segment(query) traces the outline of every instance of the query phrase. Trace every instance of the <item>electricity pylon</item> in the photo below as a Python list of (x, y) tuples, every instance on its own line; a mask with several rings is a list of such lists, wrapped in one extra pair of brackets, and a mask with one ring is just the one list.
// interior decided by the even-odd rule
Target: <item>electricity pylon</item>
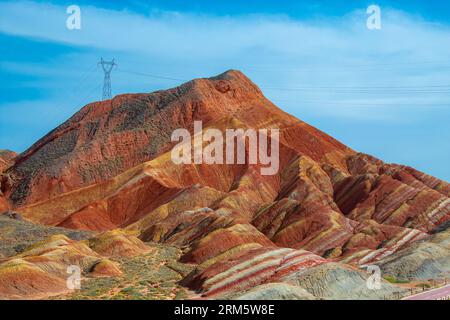
[(114, 60), (110, 61), (105, 61), (102, 57), (100, 63), (104, 72), (104, 81), (102, 99), (103, 100), (111, 99), (112, 95), (111, 94), (111, 79), (110, 75), (113, 68), (117, 65)]

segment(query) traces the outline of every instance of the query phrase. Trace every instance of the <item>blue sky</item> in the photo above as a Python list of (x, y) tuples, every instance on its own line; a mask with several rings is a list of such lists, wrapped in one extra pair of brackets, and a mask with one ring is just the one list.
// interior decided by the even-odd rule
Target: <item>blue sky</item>
[[(450, 182), (450, 131), (448, 123), (450, 112), (450, 4), (439, 0), (355, 1), (274, 1), (270, 0), (224, 1), (167, 0), (151, 1), (0, 1), (0, 148), (22, 151), (89, 102), (100, 100), (103, 76), (97, 64), (100, 57), (117, 59), (118, 67), (112, 74), (112, 93), (147, 92), (176, 86), (186, 79), (211, 76), (229, 69), (240, 69), (262, 88), (267, 97), (288, 112), (330, 134), (356, 150), (372, 154), (388, 162), (407, 164)], [(366, 9), (372, 3), (381, 7), (382, 30), (367, 30), (366, 25)], [(66, 8), (73, 3), (81, 7), (81, 30), (66, 29)]]

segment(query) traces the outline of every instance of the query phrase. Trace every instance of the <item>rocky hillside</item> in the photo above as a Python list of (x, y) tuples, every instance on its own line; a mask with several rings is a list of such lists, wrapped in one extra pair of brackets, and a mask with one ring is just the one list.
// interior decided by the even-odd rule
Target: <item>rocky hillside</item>
[[(0, 149), (0, 178), (2, 174), (2, 173), (10, 167), (14, 162), (14, 160), (17, 155), (15, 152), (8, 150)], [(9, 204), (4, 195), (1, 189), (1, 178), (0, 181), (0, 213), (9, 209)]]
[[(192, 271), (183, 277), (182, 285), (205, 297), (236, 297), (236, 291), (263, 298), (268, 291), (279, 297), (332, 298), (360, 297), (367, 298), (393, 297), (403, 291), (386, 282), (383, 293), (367, 291), (365, 267), (383, 261), (395, 253), (429, 239), (434, 230), (450, 220), (450, 184), (406, 166), (386, 163), (369, 155), (356, 152), (322, 132), (284, 112), (266, 99), (256, 85), (238, 71), (229, 71), (213, 78), (193, 80), (173, 89), (146, 94), (122, 95), (110, 100), (89, 104), (64, 123), (17, 157), (13, 165), (4, 172), (1, 181), (1, 190), (9, 206), (34, 223), (81, 230), (106, 231), (120, 228), (137, 235), (140, 240), (181, 248), (179, 261), (193, 267)], [(174, 145), (169, 139), (174, 129), (185, 128), (192, 132), (195, 120), (203, 120), (203, 127), (225, 131), (232, 128), (255, 129), (280, 128), (280, 167), (276, 175), (261, 175), (259, 164), (174, 164), (170, 152)], [(448, 264), (448, 256), (436, 249), (438, 257)], [(426, 271), (430, 278), (446, 275)], [(391, 273), (396, 264), (391, 263), (384, 268)]]

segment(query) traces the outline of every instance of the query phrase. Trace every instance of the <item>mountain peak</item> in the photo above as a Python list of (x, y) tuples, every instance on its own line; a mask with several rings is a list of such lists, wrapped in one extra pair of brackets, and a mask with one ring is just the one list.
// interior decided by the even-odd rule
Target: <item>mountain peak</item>
[(234, 69), (230, 69), (218, 75), (210, 77), (207, 79), (216, 80), (231, 80), (231, 81), (239, 79), (244, 79), (251, 82), (251, 81), (242, 71)]

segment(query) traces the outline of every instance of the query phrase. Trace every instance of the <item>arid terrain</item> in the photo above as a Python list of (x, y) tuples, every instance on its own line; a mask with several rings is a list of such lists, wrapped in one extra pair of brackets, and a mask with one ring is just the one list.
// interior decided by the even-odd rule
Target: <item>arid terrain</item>
[[(372, 156), (355, 151), (317, 129), (283, 111), (265, 98), (259, 88), (240, 72), (232, 70), (212, 78), (192, 80), (176, 88), (151, 93), (118, 95), (114, 99), (89, 104), (22, 153), (0, 151), (0, 299), (358, 299), (400, 299), (445, 284), (450, 273), (450, 187), (448, 183), (404, 165), (386, 163)], [(185, 128), (193, 132), (194, 121), (202, 120), (204, 128), (227, 129), (279, 129), (279, 169), (276, 175), (261, 175), (260, 164), (175, 164), (171, 159), (171, 134), (175, 129)], [(81, 290), (72, 290), (67, 287), (67, 268), (72, 265), (81, 267)], [(368, 288), (369, 266), (379, 266), (382, 276), (380, 289)]]

